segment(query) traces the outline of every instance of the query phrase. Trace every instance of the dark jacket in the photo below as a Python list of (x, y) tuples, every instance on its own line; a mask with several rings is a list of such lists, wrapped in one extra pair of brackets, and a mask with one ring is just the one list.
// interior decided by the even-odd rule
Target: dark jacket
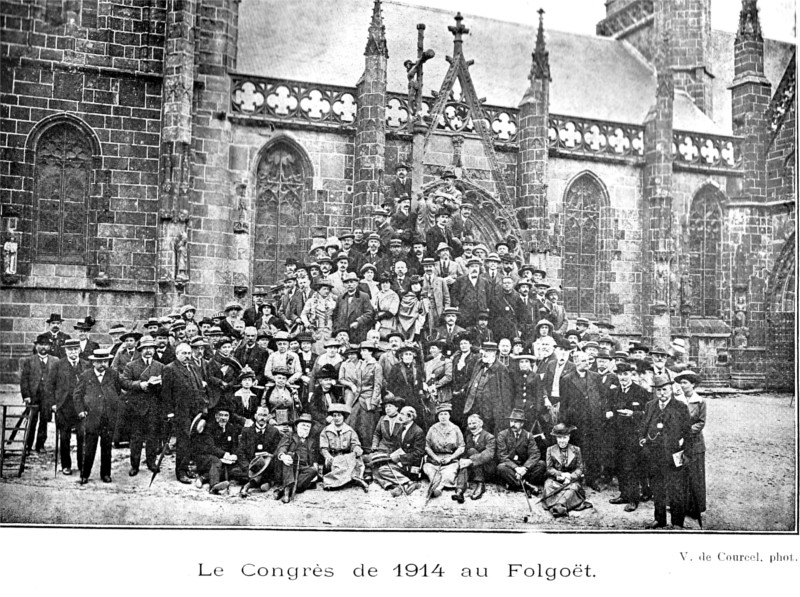
[(490, 313), (492, 328), (497, 338), (506, 338), (511, 339), (521, 333), (525, 326), (531, 325), (530, 314), (519, 295), (514, 291), (507, 293), (502, 290), (497, 294), (493, 296), (490, 306)]
[(109, 367), (105, 370), (102, 385), (99, 381), (93, 367), (83, 372), (80, 377), (73, 393), (73, 402), (77, 413), (86, 412), (85, 429), (86, 433), (97, 433), (104, 429), (112, 430), (116, 427), (118, 415), (123, 404), (120, 396), (122, 389), (120, 378), (116, 371)]
[(485, 278), (479, 276), (474, 286), (467, 274), (456, 279), (450, 289), (451, 305), (459, 308), (459, 317), (458, 324), (465, 328), (476, 324), (479, 311), (488, 310), (488, 283)]
[(567, 424), (574, 425), (578, 429), (571, 435), (571, 440), (575, 445), (582, 446), (582, 439), (599, 434), (605, 421), (606, 405), (602, 395), (602, 386), (599, 373), (586, 370), (585, 377), (581, 379), (576, 369), (564, 376), (561, 383), (562, 413)]
[[(363, 341), (369, 328), (373, 320), (373, 308), (369, 298), (365, 293), (356, 291), (355, 295), (350, 299), (348, 293), (342, 294), (337, 300), (332, 316), (334, 329), (344, 328), (348, 331), (351, 343), (359, 343)], [(357, 327), (353, 329), (350, 327), (352, 323), (357, 323)]]
[[(193, 378), (187, 367), (176, 360), (165, 367), (162, 372), (162, 393), (161, 397), (166, 413), (174, 413), (175, 417), (189, 423), (199, 412), (208, 412), (208, 399), (206, 391)], [(197, 372), (198, 378), (202, 379), (202, 373)]]
[(51, 355), (47, 356), (47, 364), (43, 370), (41, 360), (37, 354), (21, 359), (20, 388), (23, 400), (29, 398), (32, 405), (38, 405), (42, 411), (48, 411), (55, 402), (55, 397), (57, 378), (57, 370), (60, 359)]
[(242, 429), (239, 440), (238, 449), (238, 454), (239, 460), (244, 467), (255, 457), (256, 453), (265, 452), (274, 455), (282, 438), (281, 434), (275, 426), (267, 424), (263, 432), (259, 432), (255, 424)]
[(165, 365), (172, 363), (176, 358), (174, 348), (168, 344), (166, 347), (162, 356), (160, 356), (157, 349), (154, 355), (154, 359), (160, 362)]
[(58, 360), (56, 375), (55, 403), (57, 407), (56, 416), (56, 421), (59, 426), (72, 426), (78, 423), (77, 412), (74, 407), (73, 396), (75, 388), (82, 373), (91, 368), (90, 363), (79, 359), (74, 369), (70, 364), (67, 358)]
[(192, 441), (191, 448), (193, 456), (214, 456), (221, 459), (226, 453), (231, 454), (237, 454), (240, 430), (236, 425), (229, 421), (224, 431), (216, 421), (212, 418), (207, 424), (203, 432), (192, 434)]
[[(483, 365), (480, 361), (475, 365), (472, 377), (467, 387), (464, 413), (467, 414), (475, 412), (481, 415), (490, 430), (495, 431), (494, 424), (503, 425), (513, 406), (513, 387), (508, 369), (496, 360), (483, 374)], [(481, 379), (485, 374), (486, 380)], [(483, 380), (484, 384), (480, 387)]]
[(513, 431), (509, 428), (504, 428), (497, 436), (497, 458), (498, 464), (503, 464), (514, 467), (518, 466), (522, 466), (529, 470), (540, 460), (540, 452), (533, 435), (524, 429), (520, 430), (519, 438), (517, 440)]
[[(662, 413), (658, 404), (658, 399), (654, 399), (647, 403), (640, 433), (640, 440), (645, 439), (645, 449), (649, 451), (649, 456), (662, 464), (674, 468), (673, 459), (673, 454), (685, 449), (690, 452), (691, 430), (690, 417), (687, 405), (672, 397)], [(660, 419), (663, 425), (660, 431), (661, 441), (654, 440), (648, 432), (650, 425)], [(661, 445), (661, 453), (653, 451), (653, 446)]]
[(141, 416), (151, 413), (157, 416), (161, 415), (160, 401), (161, 385), (149, 386), (146, 391), (141, 389), (140, 382), (146, 381), (152, 376), (161, 376), (165, 366), (153, 358), (149, 366), (145, 366), (144, 360), (140, 358), (128, 363), (121, 374), (121, 384), (127, 395), (127, 405), (130, 410)]
[(463, 457), (472, 460), (474, 466), (481, 466), (494, 465), (495, 461), (497, 447), (495, 437), (485, 430), (481, 430), (476, 439), (470, 431), (465, 432), (465, 452)]

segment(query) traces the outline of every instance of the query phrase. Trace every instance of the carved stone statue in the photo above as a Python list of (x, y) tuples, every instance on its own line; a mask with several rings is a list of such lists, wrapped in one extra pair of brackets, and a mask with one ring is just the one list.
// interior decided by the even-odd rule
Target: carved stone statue
[(3, 273), (9, 275), (15, 275), (17, 272), (17, 265), (18, 241), (16, 229), (9, 224), (5, 241), (3, 245)]
[(176, 280), (181, 280), (185, 281), (189, 279), (188, 252), (188, 233), (184, 228), (176, 237), (174, 243), (175, 256), (176, 274)]
[(422, 100), (423, 86), (423, 66), (425, 62), (431, 59), (436, 55), (433, 49), (423, 50), (425, 24), (417, 24), (418, 38), (417, 61), (407, 60), (403, 63), (407, 73), (408, 83), (408, 104), (410, 116), (409, 123), (412, 123), (420, 110)]
[(691, 275), (687, 272), (685, 272), (681, 275), (680, 282), (680, 312), (683, 316), (687, 316), (692, 313), (693, 305), (693, 284)]
[(665, 259), (657, 259), (655, 263), (654, 280), (654, 291), (655, 303), (658, 304), (667, 305), (668, 301), (670, 274), (670, 270), (669, 261)]

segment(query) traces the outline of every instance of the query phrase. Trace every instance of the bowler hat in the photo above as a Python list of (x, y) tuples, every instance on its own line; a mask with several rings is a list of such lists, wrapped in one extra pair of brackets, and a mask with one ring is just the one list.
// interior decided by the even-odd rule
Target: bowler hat
[(46, 321), (46, 323), (50, 324), (51, 323), (63, 323), (63, 320), (60, 314), (56, 313), (52, 313)]
[(616, 373), (631, 372), (635, 372), (636, 368), (631, 363), (625, 362), (617, 364), (616, 369)]

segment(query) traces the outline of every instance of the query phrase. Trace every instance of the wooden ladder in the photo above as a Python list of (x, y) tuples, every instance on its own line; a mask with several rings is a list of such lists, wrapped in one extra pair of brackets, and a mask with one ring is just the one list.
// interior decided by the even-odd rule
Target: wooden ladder
[(16, 472), (16, 476), (21, 477), (24, 470), (27, 454), (26, 446), (30, 429), (29, 422), (39, 406), (11, 405), (2, 405), (2, 441), (0, 441), (0, 478), (5, 478), (8, 473)]

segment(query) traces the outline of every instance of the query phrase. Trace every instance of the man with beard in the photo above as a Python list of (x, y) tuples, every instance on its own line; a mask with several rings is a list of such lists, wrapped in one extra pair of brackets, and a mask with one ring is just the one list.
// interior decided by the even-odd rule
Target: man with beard
[(386, 246), (388, 247), (388, 253), (381, 257), (375, 265), (379, 275), (385, 272), (395, 275), (395, 264), (399, 261), (404, 261), (404, 257), (402, 247), (402, 240), (399, 238), (391, 238)]
[(443, 242), (437, 246), (436, 253), (438, 260), (435, 264), (434, 269), (434, 274), (444, 279), (447, 285), (451, 287), (459, 277), (465, 274), (466, 270), (461, 268), (458, 262), (452, 260), (453, 251), (448, 245)]
[(410, 168), (406, 163), (400, 162), (395, 167), (395, 178), (392, 182), (391, 189), (391, 197), (397, 199), (399, 204), (399, 198), (406, 196), (410, 197), (412, 192), (412, 181), (409, 175)]
[[(239, 440), (238, 462), (240, 463), (240, 472), (249, 462), (249, 469), (252, 473), (240, 493), (241, 497), (247, 497), (254, 488), (266, 493), (272, 486), (278, 486), (280, 482), (280, 462), (273, 457), (277, 451), (282, 435), (276, 427), (268, 424), (269, 414), (269, 408), (265, 406), (259, 406), (255, 415), (255, 424), (242, 430)], [(252, 470), (257, 458), (261, 458), (266, 465), (263, 469), (259, 468), (258, 472)]]
[(390, 222), (392, 226), (403, 241), (410, 245), (417, 228), (417, 214), (411, 212), (411, 197), (408, 195), (404, 195), (397, 198), (397, 204), (395, 213), (391, 217)]
[(119, 375), (108, 366), (111, 359), (109, 350), (97, 349), (90, 359), (93, 369), (86, 370), (80, 377), (73, 393), (73, 402), (79, 418), (83, 423), (85, 436), (84, 457), (81, 463), (80, 485), (87, 485), (95, 458), (97, 447), (99, 440), (101, 451), (101, 478), (104, 483), (112, 482), (111, 471), (112, 441), (118, 421), (118, 417), (122, 404), (120, 398), (122, 387)]
[(433, 255), (439, 252), (441, 245), (443, 245), (452, 251), (451, 255), (458, 257), (461, 253), (461, 244), (459, 240), (454, 238), (449, 226), (450, 220), (450, 213), (446, 210), (442, 210), (435, 215), (435, 225), (427, 230), (426, 235), (426, 243), (428, 254)]
[(534, 336), (532, 324), (534, 322), (539, 321), (539, 314), (537, 301), (530, 297), (530, 292), (532, 285), (530, 281), (523, 277), (516, 283), (515, 288), (519, 294), (521, 304), (523, 305), (523, 309), (526, 314), (525, 317), (530, 319), (531, 324), (524, 326), (520, 329), (521, 336), (525, 344), (531, 343), (537, 339)]
[(474, 259), (469, 262), (469, 270), (467, 275), (459, 277), (450, 288), (451, 306), (458, 308), (462, 327), (469, 328), (477, 323), (479, 312), (488, 310), (488, 281), (479, 275), (481, 265), (479, 259)]
[(269, 355), (267, 351), (258, 346), (257, 342), (258, 332), (256, 327), (249, 326), (244, 329), (244, 342), (234, 351), (233, 356), (242, 367), (248, 366), (257, 374), (257, 380), (263, 381), (265, 368)]
[[(73, 401), (73, 392), (82, 373), (90, 368), (89, 362), (79, 358), (80, 348), (78, 339), (70, 339), (65, 342), (64, 347), (67, 356), (57, 362), (55, 393), (55, 403), (53, 407), (55, 414), (57, 434), (59, 434), (60, 452), (56, 457), (60, 458), (63, 475), (72, 475), (72, 465), (70, 449), (72, 430), (80, 425)], [(77, 439), (77, 459), (79, 466), (83, 459), (83, 452), (84, 448), (83, 435), (78, 428)]]
[(155, 341), (149, 336), (144, 336), (139, 342), (137, 348), (141, 358), (128, 362), (121, 375), (121, 384), (126, 393), (126, 408), (127, 422), (130, 433), (130, 476), (138, 475), (143, 445), (145, 446), (146, 464), (151, 473), (156, 471), (156, 462), (160, 448), (161, 424), (163, 413), (160, 399), (161, 377), (164, 366), (153, 358), (156, 346)]
[(366, 240), (366, 247), (363, 253), (364, 257), (364, 263), (371, 263), (377, 267), (379, 274), (382, 270), (378, 263), (383, 259), (383, 254), (381, 244), (381, 236), (374, 232), (369, 234)]
[(156, 342), (156, 350), (154, 355), (154, 359), (160, 362), (164, 365), (168, 365), (175, 360), (175, 351), (169, 344), (169, 332), (166, 328), (162, 327), (155, 333), (154, 338)]
[(544, 294), (544, 302), (545, 306), (549, 311), (546, 316), (553, 324), (554, 332), (559, 333), (563, 333), (566, 329), (568, 322), (565, 309), (559, 302), (560, 293), (560, 289), (555, 287), (548, 287)]
[(577, 352), (573, 357), (575, 370), (565, 375), (561, 383), (561, 396), (567, 425), (577, 426), (577, 430), (573, 435), (572, 442), (580, 448), (584, 457), (585, 484), (597, 491), (601, 491), (600, 484), (603, 461), (603, 433), (606, 414), (600, 375), (590, 370), (589, 357), (585, 352)]
[(38, 336), (34, 342), (35, 355), (21, 359), (20, 386), (22, 399), (30, 414), (26, 448), (29, 453), (34, 444), (34, 438), (36, 438), (35, 449), (37, 453), (43, 451), (47, 437), (47, 425), (51, 417), (52, 404), (56, 404), (55, 397), (59, 359), (51, 354), (51, 344), (52, 334), (46, 333)]
[(487, 282), (487, 307), (492, 304), (494, 300), (502, 291), (502, 275), (499, 270), (499, 266), (501, 261), (496, 253), (490, 253), (485, 260), (486, 273), (482, 276)]
[[(554, 354), (555, 358), (537, 372), (542, 381), (540, 386), (543, 398), (543, 404), (544, 408), (541, 415), (542, 429), (548, 429), (562, 421), (566, 415), (566, 407), (562, 402), (563, 395), (562, 384), (564, 376), (575, 369), (575, 365), (570, 361), (571, 345), (564, 339), (558, 339), (556, 343)], [(553, 445), (555, 438), (551, 435), (548, 441), (549, 445)]]
[(540, 450), (533, 435), (523, 428), (525, 421), (525, 415), (520, 409), (514, 409), (508, 417), (510, 426), (500, 431), (497, 437), (497, 472), (502, 482), (509, 490), (519, 488), (526, 489), (534, 495), (538, 495), (540, 491), (538, 486), (544, 484), (546, 466), (541, 457)]
[(497, 361), (498, 348), (496, 343), (487, 342), (481, 346), (481, 362), (476, 366), (466, 390), (465, 414), (479, 413), (488, 432), (494, 433), (497, 425), (501, 423), (512, 409), (513, 389), (510, 375), (507, 368)]
[(385, 400), (385, 416), (380, 419), (374, 433), (372, 441), (372, 458), (373, 478), (384, 489), (390, 492), (393, 497), (398, 497), (404, 493), (408, 496), (419, 488), (419, 483), (413, 480), (418, 477), (420, 464), (425, 451), (425, 434), (415, 422), (418, 412), (412, 407), (403, 405), (403, 401), (392, 398)]
[(408, 268), (404, 260), (399, 260), (394, 263), (394, 275), (391, 288), (398, 296), (402, 296), (410, 290), (411, 280), (411, 276), (408, 276)]
[(259, 314), (260, 308), (264, 301), (264, 294), (253, 292), (252, 296), (253, 304), (244, 310), (242, 317), (246, 324), (246, 326), (253, 326)]
[(396, 232), (389, 221), (390, 213), (385, 208), (377, 208), (372, 212), (375, 231), (380, 236), (380, 243), (382, 247), (388, 247), (391, 239), (396, 236)]
[(344, 278), (346, 292), (338, 298), (332, 315), (334, 329), (346, 329), (352, 342), (359, 343), (364, 340), (367, 331), (373, 320), (374, 311), (368, 296), (364, 293), (357, 290), (358, 282), (358, 276), (352, 273), (347, 273)]
[(310, 435), (311, 429), (314, 421), (309, 414), (303, 413), (294, 422), (294, 431), (281, 438), (275, 457), (282, 463), (282, 486), (275, 494), (275, 499), (279, 499), (284, 503), (289, 503), (296, 494), (315, 487), (319, 477), (319, 465), (320, 457), (318, 440)]
[(191, 454), (190, 437), (191, 423), (197, 415), (208, 412), (208, 398), (200, 374), (192, 363), (191, 348), (187, 343), (182, 343), (175, 347), (176, 360), (165, 367), (162, 373), (162, 401), (169, 418), (174, 420), (174, 432), (176, 436), (176, 476), (179, 482), (186, 484), (192, 483), (188, 468)]
[(492, 330), (496, 338), (509, 340), (519, 335), (521, 329), (532, 324), (529, 314), (519, 295), (514, 290), (514, 279), (506, 274), (502, 279), (502, 292), (496, 295), (490, 305), (490, 312), (493, 324)]
[(207, 477), (209, 482), (209, 493), (217, 495), (230, 487), (230, 478), (240, 478), (242, 473), (238, 460), (238, 440), (240, 431), (238, 427), (230, 421), (230, 411), (224, 406), (218, 406), (214, 413), (214, 419), (207, 423), (204, 419), (197, 420), (193, 424), (195, 431), (192, 435), (192, 456), (197, 466), (198, 477), (197, 486), (201, 487), (202, 477)]
[(456, 494), (452, 496), (453, 500), (462, 503), (470, 481), (476, 484), (470, 496), (474, 501), (481, 498), (485, 492), (485, 483), (495, 472), (496, 441), (494, 436), (483, 429), (483, 421), (478, 413), (472, 413), (467, 420), (468, 433), (465, 434), (465, 451), (459, 462), (459, 469), (456, 481)]
[(302, 276), (298, 271), (297, 280), (297, 288), (289, 301), (286, 310), (286, 320), (288, 325), (297, 328), (302, 325), (302, 320), (301, 315), (306, 303), (313, 294), (310, 287), (310, 278), (306, 274), (304, 269)]
[[(425, 272), (423, 263), (426, 259), (426, 245), (424, 240), (420, 235), (416, 234), (412, 236), (411, 246), (411, 250), (407, 256), (405, 261), (410, 275), (417, 275), (422, 276)], [(433, 258), (429, 258), (435, 264), (436, 262)]]
[(543, 398), (540, 386), (541, 378), (533, 371), (532, 366), (534, 359), (533, 355), (527, 354), (521, 354), (513, 357), (517, 365), (512, 371), (512, 382), (514, 390), (514, 408), (522, 411), (525, 415), (525, 426), (531, 430), (541, 414), (543, 407)]
[(89, 338), (89, 334), (95, 323), (95, 319), (88, 315), (84, 320), (78, 322), (73, 326), (77, 333), (80, 346), (79, 358), (86, 360), (92, 355), (95, 349), (99, 348), (99, 345), (94, 341)]
[(121, 335), (120, 338), (122, 345), (113, 358), (110, 367), (115, 370), (120, 375), (127, 364), (140, 356), (136, 349), (137, 343), (142, 336), (139, 332), (130, 331)]
[(462, 246), (463, 252), (455, 261), (461, 272), (467, 272), (469, 262), (473, 257), (473, 251), (476, 245), (473, 235), (465, 235), (462, 240)]
[(364, 258), (360, 251), (354, 247), (354, 232), (347, 231), (340, 234), (339, 238), (342, 244), (340, 254), (345, 254), (348, 258), (348, 271), (358, 274), (365, 263)]

